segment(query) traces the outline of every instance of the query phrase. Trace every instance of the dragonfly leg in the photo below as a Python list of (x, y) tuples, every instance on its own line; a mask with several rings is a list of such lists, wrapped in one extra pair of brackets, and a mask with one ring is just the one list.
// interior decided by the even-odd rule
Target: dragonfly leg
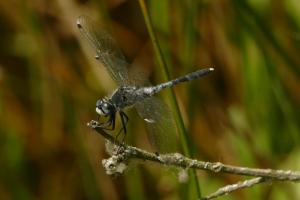
[(124, 135), (122, 139), (122, 143), (123, 143), (127, 132), (126, 126), (128, 121), (129, 121), (129, 117), (123, 112), (121, 111), (119, 112), (122, 124), (122, 127), (118, 133), (116, 137), (117, 139), (122, 132), (123, 131), (124, 131)]
[(102, 124), (101, 123), (101, 128), (103, 128), (105, 130), (114, 130), (115, 128), (115, 114), (111, 114), (109, 117), (108, 121)]

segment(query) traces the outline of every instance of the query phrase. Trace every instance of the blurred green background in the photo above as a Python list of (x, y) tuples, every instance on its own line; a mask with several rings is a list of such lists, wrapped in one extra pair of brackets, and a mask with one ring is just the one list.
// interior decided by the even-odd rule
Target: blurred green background
[[(128, 60), (144, 68), (153, 83), (162, 83), (161, 70), (155, 61), (155, 57), (139, 4), (137, 0), (54, 0), (50, 1), (42, 0), (12, 1), (0, 1), (0, 175), (0, 199), (184, 199), (189, 196), (196, 200), (196, 193), (188, 189), (190, 184), (179, 182), (176, 170), (149, 163), (141, 164), (133, 163), (124, 176), (116, 178), (109, 177), (102, 168), (101, 160), (107, 157), (103, 138), (87, 127), (85, 123), (97, 117), (94, 110), (96, 100), (110, 93), (116, 86), (110, 78), (101, 64), (93, 59), (94, 55), (76, 29), (76, 18), (83, 14), (88, 15), (108, 29), (113, 31), (115, 38)], [(201, 0), (152, 0), (147, 2), (151, 18), (172, 78), (182, 75), (200, 68), (215, 67), (215, 72), (207, 77), (175, 88), (178, 104), (191, 142), (189, 146), (194, 158), (209, 161), (249, 167), (300, 170), (300, 164), (300, 55), (300, 3), (296, 0), (275, 1), (271, 0), (217, 0), (213, 1)], [(300, 199), (300, 185), (289, 183), (273, 183), (235, 192), (219, 199)], [(199, 171), (197, 175), (202, 195), (206, 195), (227, 184), (234, 183), (245, 178), (231, 175), (215, 174)], [(151, 149), (144, 133), (144, 125), (134, 112), (130, 114), (130, 131), (127, 139), (140, 148)]]

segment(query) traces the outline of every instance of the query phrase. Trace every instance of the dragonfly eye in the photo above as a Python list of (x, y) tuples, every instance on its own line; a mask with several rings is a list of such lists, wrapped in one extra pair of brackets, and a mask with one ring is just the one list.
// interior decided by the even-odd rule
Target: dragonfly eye
[(104, 100), (98, 100), (96, 104), (96, 112), (100, 115), (110, 115), (108, 114), (112, 113), (113, 110), (111, 109), (113, 108), (111, 104)]

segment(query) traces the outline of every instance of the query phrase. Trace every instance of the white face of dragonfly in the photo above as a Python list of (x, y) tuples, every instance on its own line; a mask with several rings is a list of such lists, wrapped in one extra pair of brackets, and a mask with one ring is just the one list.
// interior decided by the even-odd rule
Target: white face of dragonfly
[(114, 112), (114, 108), (112, 104), (105, 99), (101, 99), (97, 101), (96, 106), (96, 111), (99, 115), (106, 116), (112, 114)]

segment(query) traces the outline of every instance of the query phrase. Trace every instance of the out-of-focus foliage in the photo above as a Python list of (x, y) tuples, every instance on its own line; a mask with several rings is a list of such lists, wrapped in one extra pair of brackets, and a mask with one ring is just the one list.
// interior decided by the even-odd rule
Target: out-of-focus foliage
[[(164, 168), (154, 164), (139, 165), (133, 163), (125, 176), (114, 179), (105, 174), (100, 161), (106, 157), (104, 140), (86, 127), (86, 122), (97, 117), (94, 111), (96, 100), (112, 91), (116, 87), (101, 64), (93, 59), (94, 54), (87, 46), (76, 29), (76, 18), (83, 14), (88, 15), (113, 32), (117, 42), (130, 62), (142, 67), (154, 84), (161, 81), (161, 69), (157, 68), (151, 44), (137, 0), (113, 0), (109, 1), (65, 0), (42, 1), (38, 0), (16, 0), (0, 2), (0, 194), (0, 199), (183, 199), (188, 194), (184, 183), (178, 183), (177, 170)], [(202, 67), (215, 67), (214, 74), (197, 81), (179, 86), (175, 89), (183, 118), (189, 134), (194, 157), (200, 159), (250, 167), (299, 170), (300, 166), (300, 91), (300, 3), (296, 0), (274, 1), (256, 1), (224, 0), (208, 1), (152, 0), (147, 3), (155, 29), (172, 77), (176, 77)], [(278, 184), (258, 186), (233, 193), (222, 199), (300, 199), (299, 184)], [(222, 186), (238, 181), (241, 177), (198, 172), (202, 194), (207, 194)], [(151, 149), (144, 133), (144, 125), (135, 112), (130, 112), (128, 141), (142, 148)]]

